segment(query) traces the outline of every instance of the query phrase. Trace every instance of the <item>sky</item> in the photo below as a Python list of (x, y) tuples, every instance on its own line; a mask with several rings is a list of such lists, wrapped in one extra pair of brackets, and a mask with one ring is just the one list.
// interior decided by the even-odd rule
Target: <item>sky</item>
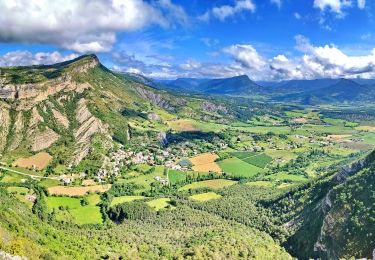
[(53, 0), (0, 0), (0, 67), (42, 64), (50, 64), (67, 60), (89, 53), (95, 53), (104, 65), (113, 70), (141, 74), (148, 77), (162, 79), (173, 79), (181, 77), (208, 78), (219, 78), (236, 76), (245, 74), (256, 81), (275, 81), (295, 79), (334, 78), (375, 78), (375, 1), (365, 0)]

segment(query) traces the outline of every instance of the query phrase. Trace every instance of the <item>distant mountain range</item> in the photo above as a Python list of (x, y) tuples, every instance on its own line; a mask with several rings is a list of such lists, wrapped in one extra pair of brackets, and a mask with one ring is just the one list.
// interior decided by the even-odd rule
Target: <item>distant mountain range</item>
[(309, 80), (294, 80), (275, 82), (260, 81), (256, 82), (252, 81), (248, 76), (244, 75), (229, 78), (213, 79), (180, 78), (175, 80), (156, 80), (156, 88), (178, 91), (188, 91), (194, 93), (220, 95), (245, 96), (247, 97), (264, 96), (275, 101), (296, 103), (307, 105), (325, 103), (354, 102), (372, 100), (375, 96), (375, 79), (329, 79), (329, 78)]

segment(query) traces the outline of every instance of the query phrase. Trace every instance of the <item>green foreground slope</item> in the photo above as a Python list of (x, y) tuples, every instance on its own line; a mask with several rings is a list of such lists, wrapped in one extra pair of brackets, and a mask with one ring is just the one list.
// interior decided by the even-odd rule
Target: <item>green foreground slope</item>
[(216, 258), (220, 259), (229, 258), (236, 259), (240, 258), (269, 259), (290, 259), (291, 257), (265, 233), (216, 217), (207, 213), (185, 207), (170, 211), (162, 212), (153, 218), (143, 221), (126, 221), (121, 225), (79, 227), (67, 224), (59, 224), (38, 219), (30, 210), (0, 188), (0, 197), (1, 201), (0, 208), (0, 249), (14, 255), (26, 256), (30, 259), (96, 259), (103, 257), (117, 258), (121, 256), (125, 259), (158, 259), (162, 258), (169, 259), (180, 259), (184, 258), (199, 259)]

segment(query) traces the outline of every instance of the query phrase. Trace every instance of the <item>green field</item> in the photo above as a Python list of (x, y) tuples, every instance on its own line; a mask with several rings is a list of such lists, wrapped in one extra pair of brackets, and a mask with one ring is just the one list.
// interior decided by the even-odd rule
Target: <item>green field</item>
[(143, 186), (144, 188), (139, 191), (151, 190), (151, 182), (152, 184), (155, 180), (156, 175), (157, 176), (161, 176), (163, 175), (153, 172), (155, 173), (146, 174), (142, 174), (136, 177), (127, 179), (122, 179), (117, 182), (120, 183), (135, 183), (135, 184)]
[(198, 194), (190, 196), (191, 199), (194, 200), (198, 201), (203, 202), (215, 199), (217, 199), (221, 198), (221, 195), (217, 194), (213, 192), (208, 192), (206, 193)]
[(309, 180), (304, 176), (302, 175), (295, 175), (289, 174), (282, 172), (268, 176), (267, 177), (266, 179), (271, 180), (287, 181), (298, 182), (305, 182)]
[(87, 224), (98, 224), (102, 223), (102, 216), (100, 211), (100, 207), (96, 206), (99, 202), (97, 196), (99, 196), (95, 194), (87, 197), (89, 204), (85, 206), (81, 206), (81, 198), (61, 197), (47, 197), (46, 201), (47, 207), (50, 211), (54, 210), (56, 213), (56, 219), (64, 221), (66, 217), (70, 218), (76, 223), (80, 225)]
[(176, 170), (169, 170), (168, 173), (169, 182), (173, 185), (186, 180), (186, 174), (183, 172)]
[(265, 154), (258, 154), (260, 155), (256, 155), (242, 160), (248, 163), (263, 169), (272, 161), (272, 157), (269, 156)]
[(140, 200), (146, 198), (143, 196), (120, 196), (122, 197), (117, 197), (113, 198), (113, 199), (110, 206), (112, 207), (119, 204), (130, 202), (137, 200)]
[(5, 172), (5, 176), (0, 180), (0, 182), (7, 183), (21, 183), (23, 179), (24, 180), (27, 179), (26, 177), (19, 174), (14, 173), (10, 172), (6, 171), (8, 172)]
[(230, 152), (229, 154), (232, 156), (236, 157), (240, 159), (244, 159), (252, 156), (254, 156), (258, 153), (252, 152), (246, 152), (248, 151), (244, 152), (239, 151), (235, 152)]
[(179, 189), (179, 191), (185, 191), (191, 189), (207, 188), (218, 189), (230, 186), (235, 184), (236, 182), (236, 181), (221, 179), (215, 179), (213, 180), (209, 180), (197, 182), (194, 182), (190, 184), (184, 186)]
[(170, 199), (168, 198), (158, 198), (160, 199), (156, 199), (146, 202), (149, 206), (157, 211), (168, 207), (172, 207), (169, 202), (170, 202)]
[(233, 157), (233, 158), (226, 159), (222, 161), (219, 161), (218, 163), (221, 169), (225, 172), (230, 174), (234, 176), (249, 177), (255, 176), (259, 173), (263, 172), (263, 169), (260, 168), (251, 164), (245, 162), (237, 158)]

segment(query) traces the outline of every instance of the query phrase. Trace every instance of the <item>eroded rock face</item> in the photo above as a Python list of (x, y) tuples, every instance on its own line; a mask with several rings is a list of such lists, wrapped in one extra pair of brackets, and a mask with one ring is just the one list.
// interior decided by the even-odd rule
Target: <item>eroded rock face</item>
[(92, 136), (97, 133), (103, 133), (103, 134), (107, 133), (107, 129), (102, 122), (91, 114), (87, 107), (87, 102), (85, 99), (81, 99), (78, 103), (76, 115), (76, 119), (79, 123), (80, 127), (74, 131), (74, 135), (76, 139), (78, 146), (75, 152), (75, 163), (78, 164), (83, 158), (87, 156), (90, 151), (90, 145)]
[(37, 131), (34, 135), (34, 137), (32, 141), (32, 145), (31, 150), (35, 152), (43, 150), (48, 148), (53, 144), (59, 139), (59, 135), (49, 128), (46, 128), (43, 132)]
[(206, 101), (204, 102), (203, 102), (201, 106), (203, 110), (212, 113), (224, 113), (224, 114), (228, 112), (227, 108), (225, 106), (219, 105)]
[(166, 100), (162, 97), (162, 95), (152, 92), (144, 88), (140, 87), (136, 87), (137, 92), (139, 93), (141, 97), (148, 100), (155, 105), (156, 105), (164, 109), (171, 111), (175, 111), (175, 107), (174, 107)]
[(9, 110), (6, 108), (0, 108), (0, 123), (1, 121), (0, 128), (0, 153), (4, 150), (7, 143), (7, 137), (9, 132), (10, 122), (11, 124), (10, 119)]
[(69, 120), (65, 116), (55, 109), (52, 109), (52, 111), (53, 115), (58, 122), (66, 128), (70, 127), (69, 126)]
[(12, 131), (12, 136), (9, 148), (9, 150), (13, 150), (19, 147), (20, 144), (23, 139), (23, 134), (25, 125), (24, 124), (24, 119), (22, 111), (21, 111), (17, 113), (15, 121), (13, 127), (10, 131)]

